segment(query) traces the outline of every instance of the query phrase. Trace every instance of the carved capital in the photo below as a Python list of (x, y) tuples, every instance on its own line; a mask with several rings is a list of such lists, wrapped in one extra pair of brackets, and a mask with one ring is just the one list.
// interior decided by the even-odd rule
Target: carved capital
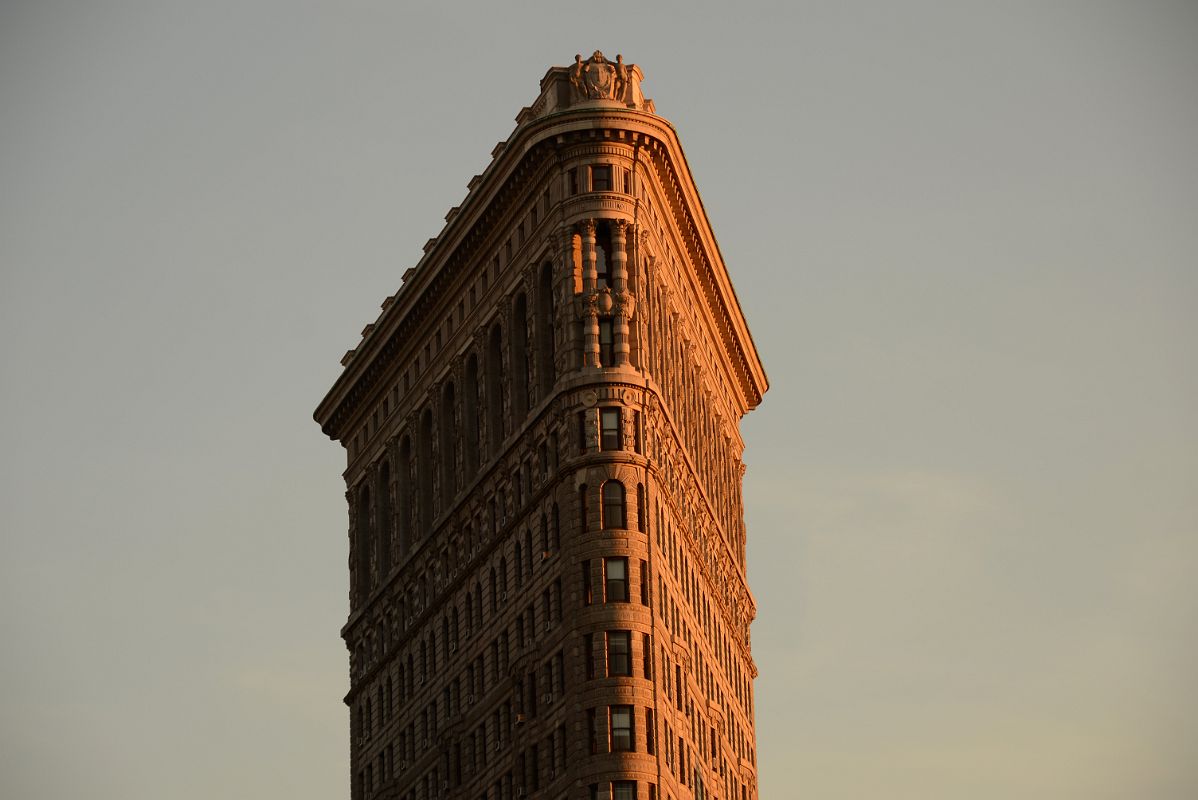
[(590, 292), (581, 294), (575, 295), (575, 305), (578, 316), (582, 318), (594, 318), (599, 315), (598, 296), (595, 292)]
[(634, 315), (636, 307), (636, 300), (634, 295), (629, 292), (620, 292), (613, 297), (614, 301), (613, 310), (615, 314), (622, 316), (626, 319), (632, 319)]

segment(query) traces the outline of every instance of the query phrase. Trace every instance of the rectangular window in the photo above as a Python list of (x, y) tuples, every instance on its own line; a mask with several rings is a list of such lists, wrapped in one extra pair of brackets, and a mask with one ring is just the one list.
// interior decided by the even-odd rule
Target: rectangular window
[(634, 446), (635, 452), (643, 454), (643, 425), (641, 413), (639, 410), (634, 411)]
[(624, 705), (610, 706), (610, 724), (611, 752), (632, 751), (634, 747), (633, 714), (632, 706)]
[(598, 223), (595, 230), (595, 261), (597, 285), (599, 289), (611, 288), (613, 275), (612, 271), (613, 267), (611, 256), (613, 252), (610, 229), (606, 223)]
[(628, 580), (628, 559), (623, 557), (604, 558), (605, 602), (625, 602), (629, 601)]
[(675, 665), (675, 692), (676, 706), (679, 711), (681, 711), (683, 707), (682, 702), (682, 688), (681, 665)]
[[(645, 489), (644, 485), (638, 483), (636, 497), (637, 528), (639, 532), (643, 533), (647, 532), (647, 520), (648, 512)], [(645, 604), (648, 604), (646, 599)]]
[(612, 169), (610, 165), (597, 165), (591, 167), (591, 190), (596, 192), (612, 190)]
[(642, 655), (643, 661), (643, 673), (645, 678), (651, 680), (653, 676), (653, 655), (651, 634), (645, 633), (643, 636)]
[(607, 676), (631, 676), (631, 633), (627, 631), (608, 631), (607, 636)]
[(619, 781), (611, 783), (611, 794), (612, 800), (637, 800), (637, 782), (633, 781)]
[(612, 451), (621, 449), (621, 414), (619, 408), (601, 408), (600, 413), (600, 426), (601, 430), (600, 443), (600, 449)]
[(584, 483), (579, 489), (579, 527), (582, 532), (586, 532), (589, 528), (588, 517), (589, 519), (588, 509), (587, 496), (588, 488)]
[(585, 454), (587, 450), (587, 436), (586, 411), (578, 412), (578, 440), (579, 452)]
[(588, 680), (595, 678), (595, 665), (593, 641), (593, 634), (584, 634), (584, 641), (585, 676)]
[(597, 731), (598, 719), (595, 709), (587, 709), (587, 716), (588, 742), (588, 750), (590, 754), (596, 754), (598, 750), (599, 732)]
[(600, 365), (606, 367), (614, 366), (614, 329), (612, 317), (603, 317), (598, 320), (599, 335)]
[(647, 707), (645, 711), (646, 719), (646, 729), (647, 751), (650, 755), (655, 754), (655, 730), (653, 710)]
[(590, 561), (585, 559), (582, 563), (582, 593), (584, 605), (588, 606), (592, 604), (593, 598)]
[(578, 169), (571, 169), (568, 174), (569, 186), (569, 195), (577, 195), (579, 191), (578, 180)]
[(643, 559), (640, 562), (640, 592), (642, 605), (649, 606), (649, 588), (650, 584), (648, 574), (647, 561)]
[(623, 181), (623, 190), (625, 194), (631, 194), (631, 172), (626, 170), (622, 173)]

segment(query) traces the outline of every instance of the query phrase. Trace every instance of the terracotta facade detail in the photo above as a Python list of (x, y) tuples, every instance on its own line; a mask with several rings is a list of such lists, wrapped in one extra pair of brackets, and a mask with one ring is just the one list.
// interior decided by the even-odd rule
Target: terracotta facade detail
[(352, 798), (506, 800), (532, 796), (560, 800), (751, 800), (757, 793), (750, 625), (757, 611), (746, 581), (740, 419), (759, 403), (768, 384), (674, 131), (641, 94), (641, 70), (598, 52), (547, 72), (536, 98), (461, 202), (343, 361), (344, 370), (314, 414), (323, 431), (347, 450), (350, 614), (341, 632), (349, 652)]

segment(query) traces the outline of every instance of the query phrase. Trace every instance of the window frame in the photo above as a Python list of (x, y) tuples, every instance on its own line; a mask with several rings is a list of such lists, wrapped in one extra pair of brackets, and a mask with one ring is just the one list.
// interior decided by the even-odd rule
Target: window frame
[[(606, 632), (606, 667), (607, 677), (632, 677), (632, 636), (630, 630), (615, 630)], [(618, 651), (622, 646), (623, 652)]]
[(599, 450), (604, 451), (617, 451), (622, 450), (622, 409), (618, 406), (607, 406), (599, 408)]
[[(629, 558), (621, 556), (603, 558), (604, 580), (604, 602), (629, 602), (630, 597), (628, 572), (629, 566)], [(611, 574), (611, 567), (617, 563), (623, 570), (623, 577), (612, 579)], [(612, 591), (613, 585), (622, 588), (622, 597), (614, 597)]]
[(622, 530), (627, 529), (627, 493), (623, 483), (615, 479), (609, 479), (601, 485), (601, 530), (615, 529)]
[[(609, 705), (609, 752), (635, 752), (635, 716), (634, 705)], [(627, 715), (627, 726), (617, 727), (617, 715)]]
[[(613, 169), (610, 164), (594, 164), (590, 166), (590, 190), (593, 192), (609, 192), (614, 191), (614, 182)], [(601, 183), (605, 183), (605, 186), (600, 186)]]
[(599, 357), (601, 367), (615, 367), (614, 344), (614, 318), (610, 316), (602, 316), (598, 319)]

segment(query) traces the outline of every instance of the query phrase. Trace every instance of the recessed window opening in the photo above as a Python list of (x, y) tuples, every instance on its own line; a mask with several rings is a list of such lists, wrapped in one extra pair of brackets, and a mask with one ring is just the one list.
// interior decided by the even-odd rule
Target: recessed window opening
[(612, 190), (612, 167), (609, 165), (595, 165), (591, 167), (591, 190), (596, 192)]
[(603, 450), (620, 450), (620, 426), (621, 416), (619, 408), (603, 408), (600, 412), (601, 434), (599, 447)]

